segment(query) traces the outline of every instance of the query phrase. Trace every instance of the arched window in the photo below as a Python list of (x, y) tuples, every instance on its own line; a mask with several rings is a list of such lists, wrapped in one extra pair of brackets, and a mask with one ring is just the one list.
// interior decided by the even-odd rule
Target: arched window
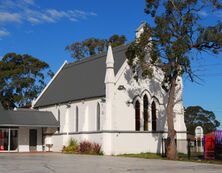
[(143, 109), (144, 113), (143, 111), (144, 123), (144, 131), (147, 131), (148, 129), (148, 97), (145, 95), (143, 98)]
[(77, 105), (76, 107), (76, 132), (78, 132), (79, 126), (78, 128), (79, 122), (79, 110)]
[(156, 104), (153, 100), (151, 107), (152, 111), (152, 131), (156, 131), (157, 129), (157, 115), (156, 111), (157, 113), (156, 108)]
[(136, 131), (140, 131), (140, 104), (138, 100), (137, 100), (135, 104), (135, 129)]
[(61, 124), (60, 119), (60, 109), (58, 109), (58, 115), (57, 119), (59, 123), (58, 132), (60, 132), (60, 128)]
[(101, 104), (97, 103), (97, 114), (96, 123), (96, 127), (97, 131), (100, 131), (100, 105)]

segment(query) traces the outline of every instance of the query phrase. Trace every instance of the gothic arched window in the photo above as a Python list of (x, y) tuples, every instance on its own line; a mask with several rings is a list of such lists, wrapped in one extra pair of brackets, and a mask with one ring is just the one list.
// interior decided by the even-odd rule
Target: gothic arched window
[(100, 131), (100, 105), (101, 104), (97, 103), (97, 111), (96, 124), (97, 131)]
[(148, 129), (148, 99), (147, 95), (144, 95), (143, 100), (143, 111), (144, 125), (144, 131), (147, 131)]
[(77, 105), (76, 107), (76, 131), (77, 133), (79, 129), (78, 125), (79, 127), (79, 110)]
[(135, 104), (135, 129), (136, 131), (140, 131), (140, 104), (138, 100), (137, 100)]
[(58, 115), (57, 119), (59, 123), (58, 132), (60, 132), (60, 129), (61, 124), (60, 120), (61, 122), (60, 117), (60, 109), (58, 107)]
[(157, 129), (157, 115), (156, 104), (153, 100), (151, 107), (152, 113), (152, 131), (156, 131)]

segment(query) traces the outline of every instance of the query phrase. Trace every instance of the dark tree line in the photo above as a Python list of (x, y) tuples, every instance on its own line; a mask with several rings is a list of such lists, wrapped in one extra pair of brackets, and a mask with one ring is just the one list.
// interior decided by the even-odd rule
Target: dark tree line
[(190, 106), (185, 109), (185, 115), (184, 115), (186, 127), (187, 127), (188, 134), (196, 135), (195, 134), (195, 129), (197, 126), (201, 126), (203, 128), (204, 132), (204, 134), (206, 134), (216, 130), (220, 125), (220, 122), (217, 120), (215, 115), (214, 112), (206, 110), (203, 108), (199, 106)]
[(37, 97), (37, 96), (42, 90), (45, 86), (45, 77), (47, 76), (47, 72), (49, 76), (53, 76), (52, 70), (49, 70), (49, 66), (47, 63), (27, 54), (22, 55), (14, 53), (9, 53), (4, 56), (0, 62), (0, 101), (5, 109), (11, 109), (15, 107), (30, 107), (32, 100)]
[(108, 51), (107, 50), (108, 44), (111, 44), (113, 48), (121, 45), (125, 43), (127, 40), (125, 36), (123, 35), (119, 35), (115, 34), (113, 35), (107, 39), (91, 38), (89, 38), (83, 41), (79, 42), (75, 42), (67, 46), (66, 46), (65, 50), (66, 50), (70, 53), (71, 57), (77, 60), (79, 60), (83, 58), (104, 52)]

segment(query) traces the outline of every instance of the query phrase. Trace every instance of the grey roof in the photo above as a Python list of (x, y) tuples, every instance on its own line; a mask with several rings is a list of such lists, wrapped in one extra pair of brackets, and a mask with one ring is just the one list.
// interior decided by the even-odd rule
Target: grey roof
[[(72, 101), (103, 96), (105, 96), (105, 83), (104, 85), (106, 66), (106, 52), (101, 54), (97, 55), (86, 58), (83, 60), (72, 63), (65, 65), (58, 75), (56, 77), (48, 87), (43, 94), (37, 101), (34, 106), (35, 108)], [(113, 49), (114, 63), (114, 73), (117, 74), (117, 73), (125, 61), (126, 59), (125, 53), (128, 45), (123, 45)]]
[[(0, 125), (1, 127), (5, 126), (9, 126), (16, 127), (22, 126), (41, 127), (59, 127), (59, 123), (55, 118), (51, 112), (46, 112), (34, 110), (19, 110), (15, 111), (9, 110), (0, 109)], [(1, 108), (1, 103), (0, 106)]]

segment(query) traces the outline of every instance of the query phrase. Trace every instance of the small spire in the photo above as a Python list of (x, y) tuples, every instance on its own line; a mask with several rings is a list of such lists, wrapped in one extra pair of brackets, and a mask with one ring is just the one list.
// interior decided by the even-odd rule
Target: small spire
[(109, 45), (108, 48), (106, 60), (106, 70), (105, 83), (114, 83), (115, 79), (114, 74), (114, 60), (113, 56), (112, 47), (113, 46)]
[(107, 54), (106, 61), (106, 62), (107, 67), (111, 68), (109, 67), (113, 68), (114, 66), (114, 61), (112, 49), (111, 43), (109, 43)]
[(136, 38), (139, 38), (142, 33), (144, 32), (144, 28), (147, 24), (144, 20), (136, 30)]

